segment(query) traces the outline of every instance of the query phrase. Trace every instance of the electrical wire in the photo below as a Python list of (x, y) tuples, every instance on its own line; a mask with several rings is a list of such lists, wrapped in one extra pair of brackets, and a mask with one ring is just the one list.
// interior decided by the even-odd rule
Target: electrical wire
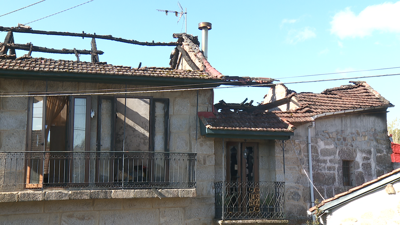
[(45, 1), (46, 0), (42, 0), (37, 2), (26, 6), (10, 12), (0, 15), (0, 17), (2, 17), (13, 13), (29, 7), (40, 3)]
[(324, 79), (320, 80), (301, 81), (290, 82), (278, 83), (281, 84), (291, 84), (308, 83), (322, 82), (331, 81), (345, 80), (354, 79), (371, 78), (381, 77), (398, 76), (400, 75), (400, 73), (397, 73), (393, 74), (387, 74), (364, 76), (355, 77), (343, 78)]
[(319, 191), (315, 186), (314, 183), (312, 183), (311, 179), (310, 179), (308, 174), (304, 169), (303, 167), (303, 171), (310, 182), (313, 186), (314, 188), (318, 193), (323, 200), (325, 200), (325, 199)]
[[(139, 89), (151, 89), (151, 87), (132, 88), (126, 91), (119, 91), (120, 89), (105, 89), (93, 90), (93, 92), (89, 92), (86, 89), (85, 92), (77, 91), (65, 91), (65, 93), (55, 92), (41, 92), (41, 94), (22, 94), (14, 93), (10, 94), (6, 93), (1, 94), (0, 97), (33, 97), (56, 96), (67, 96), (90, 95), (106, 95), (129, 94), (149, 93), (162, 92), (167, 92), (188, 91), (199, 90), (222, 89), (230, 88), (249, 87), (264, 87), (271, 84), (257, 84), (253, 85), (234, 86), (214, 87), (208, 87), (196, 88), (188, 87), (190, 88), (167, 89), (141, 90)], [(304, 81), (292, 82), (278, 83), (281, 84), (290, 84), (309, 83), (322, 82), (344, 80), (367, 78), (385, 77), (392, 76), (400, 76), (400, 72), (396, 74), (387, 74), (367, 76), (354, 77), (344, 78), (331, 79), (319, 80), (314, 80)], [(174, 85), (166, 87), (170, 88), (179, 87), (184, 87), (189, 85)], [(228, 84), (231, 82), (218, 82), (222, 84), (223, 83)], [(205, 85), (204, 84), (197, 84), (199, 85)], [(215, 83), (208, 83), (211, 84), (217, 84)], [(160, 88), (159, 86), (154, 88)], [(109, 90), (111, 92), (105, 92)]]
[(297, 76), (285, 77), (281, 77), (277, 79), (283, 79), (296, 78), (305, 77), (320, 76), (329, 75), (342, 74), (351, 73), (364, 72), (377, 71), (382, 70), (399, 69), (400, 67), (389, 67), (387, 68), (368, 69), (364, 70), (346, 71), (337, 72), (325, 73), (318, 74), (304, 75)]
[(40, 18), (24, 24), (25, 25), (42, 20), (47, 18), (61, 13), (72, 9), (83, 5), (91, 2), (95, 0), (90, 0), (86, 2), (80, 4), (64, 10), (58, 12), (44, 17)]

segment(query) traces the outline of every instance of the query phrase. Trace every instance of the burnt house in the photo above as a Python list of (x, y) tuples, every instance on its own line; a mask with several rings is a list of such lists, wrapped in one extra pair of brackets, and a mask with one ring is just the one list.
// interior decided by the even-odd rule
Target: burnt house
[[(0, 220), (6, 223), (57, 224), (79, 223), (90, 224), (212, 224), (215, 220), (215, 166), (214, 140), (201, 136), (198, 112), (213, 112), (213, 88), (223, 84), (233, 85), (272, 84), (273, 78), (226, 77), (210, 65), (199, 45), (197, 37), (187, 34), (173, 34), (177, 41), (168, 43), (152, 42), (143, 42), (104, 35), (33, 30), (25, 27), (10, 28), (0, 27), (1, 31), (9, 32), (0, 46)], [(117, 66), (101, 62), (102, 51), (97, 49), (96, 38), (148, 46), (171, 46), (174, 50), (170, 57), (170, 68)], [(55, 49), (27, 44), (14, 43), (14, 34), (25, 33), (86, 37), (91, 38), (91, 50), (67, 49)], [(32, 57), (32, 52), (45, 52), (77, 55), (75, 61)], [(84, 62), (78, 57), (82, 54), (91, 54), (91, 62)], [(198, 28), (211, 29), (211, 24), (202, 22)], [(28, 51), (24, 56), (16, 57), (17, 49)]]
[[(281, 84), (271, 87), (262, 104), (255, 106), (250, 103), (229, 104), (221, 101), (215, 105), (217, 113), (199, 113), (202, 135), (214, 141), (216, 160), (215, 172), (216, 176), (216, 216), (221, 220), (253, 218), (259, 216), (266, 217), (271, 216), (279, 217), (281, 212), (285, 212), (285, 218), (289, 220), (289, 224), (301, 224), (307, 221), (307, 209), (312, 206), (316, 199), (321, 200), (350, 189), (392, 171), (390, 142), (387, 135), (386, 110), (393, 105), (365, 82), (357, 81), (351, 84), (325, 90), (321, 93), (297, 93)], [(259, 214), (252, 212), (259, 210)]]

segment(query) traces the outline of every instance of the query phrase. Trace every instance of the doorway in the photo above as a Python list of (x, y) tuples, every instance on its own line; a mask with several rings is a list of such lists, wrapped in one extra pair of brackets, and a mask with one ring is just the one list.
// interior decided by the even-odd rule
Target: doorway
[(259, 160), (258, 143), (238, 142), (228, 142), (227, 145), (226, 163), (227, 197), (225, 205), (227, 211), (240, 217), (240, 214), (252, 212), (260, 212), (260, 204), (259, 175)]

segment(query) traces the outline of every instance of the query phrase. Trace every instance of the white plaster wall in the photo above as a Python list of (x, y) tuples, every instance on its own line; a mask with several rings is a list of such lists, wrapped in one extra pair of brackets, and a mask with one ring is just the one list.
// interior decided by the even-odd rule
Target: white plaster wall
[(387, 224), (389, 225), (400, 224), (400, 183), (397, 182), (393, 185), (397, 194), (387, 194), (385, 190), (385, 186), (374, 192), (366, 195), (333, 209), (328, 213), (323, 216), (323, 223), (329, 225), (366, 225)]

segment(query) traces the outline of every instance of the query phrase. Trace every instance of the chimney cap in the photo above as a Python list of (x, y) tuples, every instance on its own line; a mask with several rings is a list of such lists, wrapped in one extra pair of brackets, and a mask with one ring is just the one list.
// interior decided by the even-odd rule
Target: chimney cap
[(213, 29), (212, 28), (212, 24), (209, 22), (200, 22), (198, 26), (198, 29), (201, 30), (205, 28), (207, 28), (209, 30)]

